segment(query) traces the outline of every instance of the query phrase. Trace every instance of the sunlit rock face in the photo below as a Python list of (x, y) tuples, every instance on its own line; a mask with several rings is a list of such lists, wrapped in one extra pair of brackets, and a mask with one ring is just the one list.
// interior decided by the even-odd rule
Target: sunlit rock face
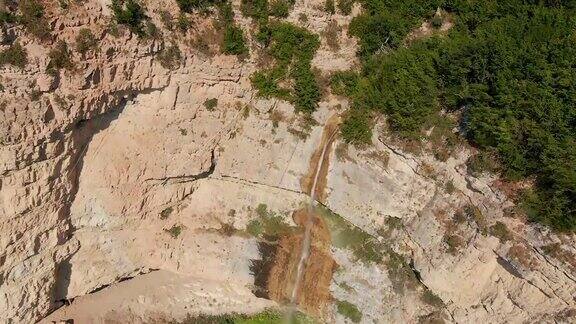
[[(116, 37), (106, 31), (110, 13), (106, 1), (89, 0), (65, 12), (56, 3), (47, 4), (46, 12), (55, 37), (73, 45), (81, 27), (90, 28), (99, 39), (98, 50), (82, 55), (74, 52), (75, 71), (61, 71), (56, 76), (46, 73), (50, 43), (36, 41), (20, 28), (2, 30), (1, 39), (15, 35), (29, 55), (25, 69), (1, 66), (0, 121), (0, 317), (11, 324), (74, 318), (80, 323), (123, 319), (132, 322), (183, 320), (191, 314), (256, 313), (271, 307), (286, 307), (291, 279), (276, 277), (277, 294), (259, 295), (254, 265), (266, 257), (261, 248), (263, 242), (282, 250), (272, 262), (275, 274), (297, 264), (302, 224), (296, 214), (311, 202), (306, 182), (314, 168), (314, 157), (324, 141), (323, 133), (332, 117), (345, 114), (350, 105), (346, 99), (326, 93), (313, 116), (315, 123), (303, 120), (288, 101), (258, 98), (249, 77), (259, 67), (259, 51), (251, 38), (251, 56), (242, 60), (234, 56), (208, 55), (189, 44), (199, 30), (177, 39), (183, 55), (181, 67), (170, 71), (159, 64), (157, 54), (165, 45), (161, 39), (141, 39), (124, 30)], [(325, 322), (346, 322), (345, 310), (355, 309), (362, 322), (410, 322), (439, 319), (449, 322), (508, 322), (545, 321), (569, 322), (574, 315), (576, 288), (575, 236), (557, 235), (515, 218), (503, 217), (503, 210), (513, 205), (499, 180), (488, 176), (477, 178), (468, 175), (465, 163), (472, 150), (466, 147), (442, 163), (429, 154), (413, 155), (395, 144), (378, 121), (370, 147), (356, 148), (336, 137), (326, 155), (319, 199), (317, 237), (306, 269), (322, 275), (320, 290), (313, 286), (314, 273), (305, 273), (302, 296), (310, 302), (310, 314)], [(356, 65), (356, 42), (345, 33), (352, 16), (328, 15), (323, 9), (324, 1), (297, 2), (287, 19), (320, 35), (321, 45), (311, 63), (326, 78), (331, 71), (350, 69)], [(178, 11), (174, 1), (146, 1), (151, 20), (162, 30), (159, 9)], [(324, 31), (335, 20), (341, 28), (339, 49), (330, 46)], [(293, 230), (291, 236), (272, 238), (266, 224), (272, 219), (275, 225)], [(252, 27), (251, 20), (240, 15), (240, 1), (233, 1), (237, 24), (248, 33)], [(209, 17), (195, 17), (198, 26), (212, 26)], [(502, 222), (510, 235), (505, 237), (492, 226)], [(215, 108), (204, 104), (217, 98)]]

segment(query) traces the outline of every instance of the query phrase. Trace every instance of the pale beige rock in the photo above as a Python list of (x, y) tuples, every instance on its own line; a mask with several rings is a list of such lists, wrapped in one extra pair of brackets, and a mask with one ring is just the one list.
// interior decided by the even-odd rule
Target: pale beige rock
[[(161, 67), (154, 56), (162, 47), (158, 41), (143, 41), (126, 33), (115, 39), (104, 31), (109, 1), (89, 0), (69, 14), (61, 14), (58, 8), (48, 8), (59, 37), (72, 44), (80, 26), (89, 26), (101, 39), (98, 52), (77, 59), (79, 73), (61, 72), (57, 90), (44, 73), (48, 61), (46, 44), (22, 38), (31, 60), (25, 70), (2, 66), (3, 99), (8, 103), (0, 112), (0, 314), (14, 323), (37, 322), (62, 303), (58, 300), (75, 298), (72, 307), (61, 308), (45, 321), (81, 314), (88, 321), (100, 321), (119, 312), (131, 323), (164, 316), (180, 320), (188, 313), (255, 312), (276, 304), (253, 296), (249, 260), (259, 258), (256, 240), (241, 232), (228, 237), (222, 233), (223, 223), (242, 231), (254, 216), (254, 208), (263, 203), (290, 222), (290, 213), (309, 198), (301, 192), (300, 180), (309, 168), (309, 160), (320, 140), (323, 124), (331, 115), (349, 107), (347, 101), (329, 95), (313, 116), (320, 124), (312, 127), (306, 139), (298, 137), (299, 123), (291, 105), (282, 101), (256, 99), (248, 78), (255, 69), (255, 57), (242, 62), (231, 56), (206, 57), (183, 45), (184, 65), (174, 72)], [(466, 173), (467, 149), (442, 164), (429, 155), (413, 156), (390, 144), (386, 136), (375, 132), (374, 147), (364, 151), (349, 147), (349, 158), (330, 157), (327, 206), (360, 228), (388, 243), (389, 247), (408, 258), (426, 286), (444, 301), (447, 322), (546, 322), (563, 311), (575, 308), (576, 278), (570, 265), (543, 252), (543, 245), (560, 242), (563, 250), (576, 254), (574, 235), (562, 238), (520, 220), (502, 217), (502, 209), (513, 204), (496, 188), (491, 177), (473, 178)], [(437, 309), (420, 301), (421, 291), (395, 292), (386, 264), (363, 264), (355, 261), (348, 250), (334, 249), (334, 257), (339, 265), (332, 288), (333, 297), (355, 303), (364, 315), (363, 322), (413, 322)], [(528, 250), (535, 263), (528, 268), (508, 256), (512, 242), (502, 243), (470, 222), (457, 227), (466, 241), (456, 255), (448, 253), (444, 237), (447, 231), (442, 214), (450, 215), (468, 203), (479, 207), (489, 225), (502, 220)], [(345, 29), (351, 18), (323, 13), (323, 1), (298, 2), (288, 20), (321, 34), (332, 18)], [(313, 62), (323, 73), (356, 66), (356, 43), (343, 32), (339, 51), (331, 52), (324, 41)], [(384, 239), (378, 233), (390, 216), (400, 218), (405, 227)], [(158, 23), (158, 9), (177, 10), (174, 1), (147, 1), (152, 18)], [(232, 1), (239, 25), (247, 31), (252, 21), (239, 15), (240, 1)], [(203, 102), (217, 97), (218, 107), (208, 112)], [(446, 181), (452, 180), (456, 191), (450, 194), (443, 189)], [(34, 89), (45, 92), (36, 102), (29, 99)], [(174, 239), (167, 231), (181, 225), (181, 233)], [(433, 177), (422, 172), (425, 164), (435, 169)], [(82, 296), (105, 285), (111, 286), (95, 294)], [(333, 308), (333, 321), (345, 321)], [(303, 12), (309, 17), (307, 23), (299, 20)], [(117, 283), (120, 279), (135, 276), (133, 280)], [(216, 297), (222, 304), (207, 303)], [(282, 116), (275, 127), (272, 119)], [(390, 156), (384, 164), (382, 154)], [(159, 217), (169, 209), (168, 217)]]
[(48, 74), (43, 73), (37, 78), (36, 82), (40, 91), (43, 92), (48, 92), (55, 89), (56, 85), (57, 86), (55, 77)]

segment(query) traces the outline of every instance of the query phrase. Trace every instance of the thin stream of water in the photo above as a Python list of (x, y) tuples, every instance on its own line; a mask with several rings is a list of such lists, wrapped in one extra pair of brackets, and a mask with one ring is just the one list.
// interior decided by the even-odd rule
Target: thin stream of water
[(300, 255), (295, 282), (291, 294), (290, 305), (286, 322), (290, 323), (292, 322), (293, 314), (296, 308), (297, 294), (302, 278), (305, 263), (309, 257), (311, 245), (311, 231), (313, 223), (313, 214), (316, 203), (316, 187), (323, 164), (326, 151), (330, 143), (338, 132), (335, 129), (334, 131), (324, 144), (315, 173), (310, 193), (310, 201), (307, 207), (307, 217), (305, 225), (305, 230), (302, 245), (302, 249)]

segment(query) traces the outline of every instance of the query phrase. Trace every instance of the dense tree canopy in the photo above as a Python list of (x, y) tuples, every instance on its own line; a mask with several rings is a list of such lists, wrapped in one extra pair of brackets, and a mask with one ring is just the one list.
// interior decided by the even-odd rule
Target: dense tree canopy
[[(355, 78), (334, 77), (333, 86), (353, 98), (353, 109), (378, 111), (387, 114), (391, 128), (403, 136), (416, 136), (420, 134), (426, 120), (441, 109), (462, 112), (461, 129), (470, 142), (482, 149), (496, 152), (503, 166), (503, 174), (510, 179), (535, 178), (537, 187), (525, 195), (523, 204), (530, 218), (561, 230), (576, 230), (576, 59), (576, 1), (549, 0), (545, 1), (531, 0), (435, 0), (425, 1), (363, 0), (364, 14), (354, 19), (350, 27), (352, 34), (359, 38), (363, 69)], [(456, 24), (447, 35), (427, 38), (408, 44), (405, 37), (426, 19), (432, 19), (437, 8), (445, 9)], [(350, 122), (360, 128), (357, 111)]]

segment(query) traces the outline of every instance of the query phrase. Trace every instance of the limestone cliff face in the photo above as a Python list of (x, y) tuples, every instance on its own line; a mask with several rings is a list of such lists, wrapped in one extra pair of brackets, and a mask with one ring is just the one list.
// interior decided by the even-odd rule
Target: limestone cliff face
[[(254, 312), (277, 304), (252, 295), (251, 260), (259, 258), (258, 241), (244, 231), (261, 203), (291, 223), (290, 212), (298, 209), (308, 198), (299, 183), (309, 172), (309, 161), (322, 137), (322, 126), (334, 113), (343, 113), (348, 106), (347, 100), (327, 94), (314, 116), (320, 125), (304, 125), (286, 101), (257, 99), (248, 79), (258, 63), (257, 55), (242, 61), (232, 56), (207, 56), (190, 46), (190, 37), (175, 38), (184, 55), (180, 68), (168, 71), (159, 64), (157, 54), (166, 45), (163, 39), (140, 39), (123, 30), (115, 37), (108, 30), (109, 13), (105, 1), (88, 0), (65, 12), (50, 2), (46, 10), (56, 39), (73, 44), (80, 28), (90, 28), (99, 39), (98, 49), (83, 56), (74, 53), (75, 70), (61, 70), (56, 76), (45, 73), (53, 43), (36, 41), (19, 28), (6, 29), (1, 37), (14, 37), (28, 50), (29, 62), (25, 69), (1, 66), (0, 128), (0, 319), (15, 323), (27, 323), (42, 319), (66, 300), (77, 298), (79, 307), (82, 296), (111, 284), (90, 305), (113, 305), (136, 323), (158, 316), (182, 319), (190, 312)], [(499, 180), (488, 177), (477, 179), (467, 174), (465, 162), (471, 151), (467, 148), (444, 163), (428, 155), (411, 155), (394, 146), (384, 132), (376, 131), (373, 148), (356, 149), (336, 140), (327, 173), (326, 206), (404, 259), (407, 267), (395, 269), (390, 258), (378, 263), (360, 263), (348, 249), (335, 246), (330, 249), (338, 266), (329, 289), (333, 299), (353, 302), (364, 315), (362, 322), (430, 321), (438, 316), (447, 322), (480, 322), (571, 321), (576, 307), (576, 240), (574, 235), (557, 235), (517, 218), (502, 216), (512, 204)], [(324, 1), (298, 2), (287, 19), (321, 34), (332, 19), (345, 28), (351, 17), (329, 16), (322, 10)], [(340, 50), (329, 49), (325, 38), (312, 64), (322, 71), (345, 70), (355, 65), (355, 43), (342, 32)], [(160, 26), (158, 9), (178, 10), (172, 1), (147, 1), (150, 18)], [(237, 22), (246, 32), (252, 23), (238, 14), (239, 1), (233, 1)], [(345, 322), (333, 304), (327, 322)], [(494, 226), (499, 221), (508, 229), (505, 236)], [(217, 107), (208, 109), (204, 102), (217, 98)], [(429, 290), (440, 299), (421, 297)], [(198, 17), (200, 25), (209, 28), (210, 24)], [(65, 318), (65, 310), (51, 319)], [(300, 21), (301, 14), (307, 14), (308, 22)], [(115, 286), (119, 280), (137, 278)], [(79, 311), (87, 315), (92, 306)]]
[(86, 122), (111, 112), (119, 106), (125, 98), (139, 92), (161, 89), (167, 85), (170, 77), (166, 71), (153, 62), (153, 54), (159, 50), (158, 42), (143, 42), (126, 34), (116, 39), (104, 31), (103, 3), (88, 2), (83, 6), (74, 7), (75, 12), (64, 15), (49, 14), (57, 38), (72, 43), (81, 26), (92, 28), (100, 39), (98, 54), (89, 54), (84, 58), (76, 58), (75, 71), (62, 71), (54, 77), (44, 72), (48, 63), (48, 43), (41, 43), (28, 37), (20, 28), (6, 31), (16, 35), (18, 40), (28, 51), (30, 63), (22, 70), (8, 66), (2, 67), (2, 83), (5, 88), (1, 97), (3, 104), (0, 114), (1, 145), (0, 150), (1, 195), (0, 202), (0, 251), (2, 251), (0, 267), (0, 309), (3, 316), (16, 322), (28, 322), (38, 319), (52, 309), (58, 299), (65, 298), (69, 268), (67, 260), (79, 247), (78, 241), (72, 238), (73, 227), (70, 221), (70, 207), (78, 188), (78, 177), (83, 153), (93, 131), (85, 128)]

